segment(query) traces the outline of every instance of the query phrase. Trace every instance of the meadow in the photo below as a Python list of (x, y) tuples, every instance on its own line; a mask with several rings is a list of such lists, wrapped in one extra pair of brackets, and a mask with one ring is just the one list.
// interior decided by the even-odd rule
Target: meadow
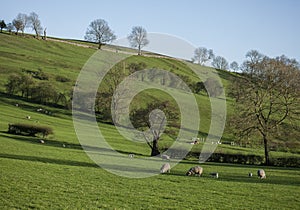
[[(63, 90), (71, 88), (82, 66), (88, 58), (96, 50), (57, 42), (45, 42), (30, 38), (16, 37), (5, 34), (0, 34), (1, 38), (0, 55), (0, 99), (0, 209), (185, 209), (298, 209), (300, 201), (299, 193), (300, 187), (300, 168), (275, 167), (256, 165), (225, 164), (208, 162), (200, 165), (205, 169), (202, 177), (191, 177), (185, 176), (186, 171), (191, 167), (199, 164), (197, 159), (187, 159), (183, 160), (173, 168), (169, 174), (160, 174), (152, 177), (140, 179), (127, 178), (113, 174), (100, 167), (89, 158), (78, 141), (73, 125), (71, 111), (34, 103), (17, 96), (10, 96), (4, 93), (4, 85), (10, 72), (21, 72), (23, 68), (35, 70), (39, 68), (50, 75), (50, 79), (59, 89)], [(99, 127), (112, 147), (123, 154), (136, 153), (135, 159), (149, 157), (150, 149), (146, 144), (138, 144), (124, 139), (111, 124), (98, 123)], [(7, 133), (9, 123), (24, 123), (45, 125), (53, 128), (54, 134), (44, 139), (45, 143), (40, 143), (41, 136), (34, 137), (28, 136), (14, 135)], [(195, 77), (180, 61), (172, 61), (168, 59), (148, 58), (133, 56), (128, 62), (145, 62), (150, 67), (158, 67), (176, 72), (195, 81)], [(245, 148), (221, 144), (216, 150), (228, 153), (263, 154), (262, 148)], [(209, 102), (206, 96), (202, 94), (195, 96), (200, 105), (205, 108), (200, 111), (204, 119), (200, 126), (202, 133), (207, 132), (209, 123), (208, 114), (209, 110), (206, 106)], [(61, 83), (55, 81), (56, 75), (62, 75), (71, 78), (71, 82)], [(266, 171), (267, 179), (259, 179), (256, 175), (256, 171), (261, 168)], [(295, 156), (299, 158), (299, 154), (272, 152), (272, 156)], [(221, 72), (224, 83), (228, 84), (229, 73)], [(161, 143), (167, 145), (172, 142), (168, 137), (164, 137)], [(213, 178), (208, 174), (212, 172), (219, 172), (219, 179)], [(203, 77), (210, 69), (203, 67)], [(200, 150), (202, 145), (195, 145), (194, 150)], [(230, 133), (225, 133), (225, 138), (230, 138)], [(253, 173), (253, 177), (248, 177), (249, 172)], [(232, 111), (229, 105), (228, 114)], [(41, 108), (43, 112), (36, 111)], [(25, 118), (30, 115), (30, 119)]]
[[(232, 164), (206, 163), (201, 165), (204, 169), (203, 177), (188, 177), (184, 174), (189, 168), (198, 164), (197, 160), (184, 160), (174, 167), (169, 174), (164, 174), (142, 179), (127, 178), (110, 173), (96, 165), (86, 154), (82, 149), (76, 137), (69, 112), (30, 103), (16, 98), (6, 98), (0, 102), (1, 117), (0, 130), (0, 172), (0, 209), (27, 209), (31, 208), (44, 209), (94, 209), (98, 208), (109, 209), (180, 209), (184, 208), (191, 209), (297, 209), (299, 205), (300, 173), (299, 168), (288, 168), (257, 166), (251, 166)], [(44, 144), (39, 143), (40, 137), (18, 136), (7, 133), (7, 125), (12, 122), (37, 123), (54, 127), (55, 134), (47, 138)], [(103, 124), (98, 125), (105, 132), (110, 144), (119, 151), (126, 153), (130, 152), (140, 154), (137, 158), (149, 155), (150, 151), (147, 145), (128, 144), (115, 130), (114, 126)], [(263, 167), (267, 174), (267, 179), (260, 179), (256, 177), (256, 170)], [(53, 112), (52, 116), (35, 111), (39, 108), (46, 109)], [(209, 172), (219, 172), (219, 179), (210, 177)], [(253, 173), (254, 177), (248, 177), (249, 172)], [(32, 116), (30, 120), (26, 119), (28, 115)], [(14, 106), (18, 102), (18, 107)]]

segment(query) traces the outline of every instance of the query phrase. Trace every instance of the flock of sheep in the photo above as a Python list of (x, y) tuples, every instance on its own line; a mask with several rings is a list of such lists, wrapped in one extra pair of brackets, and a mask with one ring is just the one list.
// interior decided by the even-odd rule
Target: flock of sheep
[[(200, 176), (203, 174), (203, 168), (199, 166), (193, 166), (195, 167), (191, 167), (186, 173), (187, 176), (197, 175)], [(171, 168), (169, 163), (164, 163), (160, 169), (160, 173), (170, 173), (170, 170)], [(264, 170), (263, 169), (259, 169), (257, 172), (257, 174), (260, 179), (264, 179), (266, 178), (266, 174)], [(216, 172), (214, 172), (209, 174), (214, 178), (218, 178), (219, 176), (220, 175)], [(167, 155), (162, 155), (162, 159), (165, 160), (170, 160), (170, 157)], [(252, 173), (249, 173), (248, 176), (251, 177), (252, 177)]]

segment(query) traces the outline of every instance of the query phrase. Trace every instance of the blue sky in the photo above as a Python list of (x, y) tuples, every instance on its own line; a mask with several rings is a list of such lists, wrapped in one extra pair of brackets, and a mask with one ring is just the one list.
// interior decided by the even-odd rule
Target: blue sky
[(130, 32), (131, 28), (138, 25), (143, 26), (149, 32), (153, 32), (164, 33), (176, 36), (186, 40), (191, 43), (196, 47), (202, 46), (208, 48), (213, 49), (216, 55), (224, 56), (229, 62), (236, 61), (240, 63), (244, 60), (246, 52), (252, 49), (256, 49), (262, 53), (272, 57), (284, 54), (289, 57), (295, 58), (300, 62), (300, 1), (296, 0), (211, 0), (204, 1), (200, 0), (153, 0), (149, 1), (133, 0), (105, 0), (65, 1), (59, 0), (43, 1), (29, 0), (25, 1), (19, 0), (10, 0), (1, 3), (1, 10), (0, 19), (4, 19), (6, 23), (12, 21), (18, 13), (29, 13), (33, 11), (39, 15), (43, 26), (47, 28), (48, 35), (66, 38), (83, 39), (86, 29), (91, 21), (98, 18), (105, 19), (116, 34), (118, 38), (126, 37)]

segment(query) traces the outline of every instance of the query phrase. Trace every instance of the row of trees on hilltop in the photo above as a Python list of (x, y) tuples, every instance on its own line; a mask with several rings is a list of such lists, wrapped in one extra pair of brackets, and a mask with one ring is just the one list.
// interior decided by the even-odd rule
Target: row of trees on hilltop
[[(36, 38), (39, 38), (41, 35), (43, 31), (43, 26), (42, 28), (41, 22), (38, 15), (34, 12), (31, 12), (29, 15), (21, 13), (20, 13), (15, 17), (11, 23), (7, 23), (7, 25), (4, 20), (2, 20), (0, 21), (0, 25), (1, 33), (3, 29), (7, 29), (8, 32), (12, 32), (15, 31), (17, 35), (21, 30), (23, 36), (26, 28), (30, 28), (35, 32), (36, 36)], [(44, 32), (45, 34), (45, 30), (46, 30), (45, 28)]]
[[(101, 19), (97, 19), (92, 21), (87, 29), (86, 33), (84, 37), (86, 41), (92, 41), (98, 43), (98, 49), (101, 49), (102, 46), (113, 41), (117, 38), (114, 32), (110, 28), (105, 20)], [(212, 59), (212, 66), (217, 69), (228, 70), (229, 67), (235, 71), (239, 69), (237, 62), (234, 62), (229, 65), (227, 61), (224, 57), (220, 56), (215, 56), (212, 49), (208, 49), (204, 47), (200, 47), (194, 50), (194, 56), (191, 61), (198, 63), (199, 65), (203, 65)], [(134, 26), (131, 32), (127, 37), (130, 44), (132, 48), (137, 48), (138, 52), (138, 55), (141, 55), (141, 51), (143, 47), (148, 45), (149, 41), (147, 38), (147, 33), (146, 29), (141, 26)]]
[(235, 61), (229, 64), (227, 60), (224, 57), (220, 56), (215, 56), (215, 55), (212, 49), (208, 49), (204, 47), (198, 47), (200, 48), (196, 48), (194, 52), (194, 56), (192, 59), (192, 61), (200, 65), (205, 65), (207, 62), (212, 61), (211, 64), (214, 68), (218, 69), (227, 70), (231, 69), (232, 71), (237, 72), (239, 69), (240, 68), (237, 62)]
[[(84, 38), (88, 41), (92, 41), (98, 43), (98, 49), (102, 49), (101, 48), (104, 44), (109, 43), (113, 41), (117, 38), (115, 34), (110, 28), (108, 25), (107, 21), (106, 21), (102, 19), (97, 19), (93, 21), (92, 21), (88, 27)], [(141, 55), (141, 51), (143, 47), (149, 44), (149, 40), (147, 38), (147, 30), (140, 26), (134, 26), (129, 36), (127, 37), (129, 41), (131, 46), (138, 49), (138, 55)]]

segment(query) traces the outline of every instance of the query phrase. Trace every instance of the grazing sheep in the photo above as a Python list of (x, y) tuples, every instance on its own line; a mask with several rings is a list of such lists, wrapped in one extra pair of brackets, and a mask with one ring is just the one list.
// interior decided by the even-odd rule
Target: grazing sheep
[(169, 156), (165, 154), (164, 154), (162, 155), (161, 156), (162, 160), (170, 160), (170, 156)]
[(166, 164), (163, 164), (160, 170), (160, 173), (166, 173), (166, 172), (170, 173), (170, 168), (171, 168), (169, 163), (164, 163)]
[(134, 158), (135, 155), (133, 154), (129, 154), (128, 157), (130, 158)]
[(44, 144), (45, 143), (44, 140), (39, 140), (39, 143)]
[(26, 118), (30, 120), (31, 118), (31, 116), (26, 116)]
[(217, 172), (214, 172), (209, 174), (214, 178), (218, 178), (219, 177)]
[(248, 172), (248, 176), (251, 177), (254, 175), (250, 172), (249, 174)]
[(203, 168), (199, 166), (195, 166), (191, 168), (187, 171), (186, 175), (189, 176), (198, 174), (198, 176), (201, 176), (203, 172)]
[(266, 178), (266, 174), (264, 170), (263, 169), (259, 169), (257, 172), (258, 177), (262, 179)]

